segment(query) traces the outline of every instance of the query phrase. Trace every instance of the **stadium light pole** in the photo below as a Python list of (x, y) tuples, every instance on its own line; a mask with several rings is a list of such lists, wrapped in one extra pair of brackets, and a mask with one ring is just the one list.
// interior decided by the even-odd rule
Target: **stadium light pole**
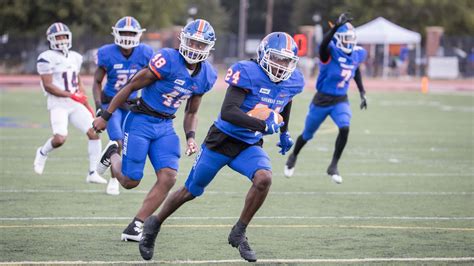
[(247, 10), (248, 4), (248, 0), (240, 0), (239, 11), (239, 22), (238, 43), (238, 55), (239, 59), (240, 59), (244, 58), (245, 52), (245, 48), (246, 30)]
[(274, 4), (274, 0), (267, 0), (267, 5), (266, 20), (265, 31), (265, 35), (267, 35), (271, 33), (273, 26), (273, 16)]

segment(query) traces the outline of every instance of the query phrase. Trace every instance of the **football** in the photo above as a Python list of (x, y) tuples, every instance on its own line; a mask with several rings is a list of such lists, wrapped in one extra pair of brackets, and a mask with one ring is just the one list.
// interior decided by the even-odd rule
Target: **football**
[(283, 122), (283, 117), (277, 112), (269, 108), (263, 107), (259, 108), (256, 108), (249, 111), (246, 113), (250, 116), (261, 120), (266, 120), (269, 116), (271, 112), (275, 112), (275, 119), (277, 119), (277, 123), (279, 123)]

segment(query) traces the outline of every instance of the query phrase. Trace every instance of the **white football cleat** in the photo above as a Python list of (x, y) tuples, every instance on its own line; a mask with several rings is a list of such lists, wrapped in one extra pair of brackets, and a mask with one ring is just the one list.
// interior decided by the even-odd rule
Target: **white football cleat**
[(295, 168), (294, 167), (292, 168), (288, 168), (287, 164), (286, 166), (285, 164), (284, 171), (284, 176), (288, 178), (292, 176), (293, 176)]
[(43, 173), (45, 165), (47, 159), (47, 155), (43, 155), (41, 152), (41, 148), (43, 147), (39, 147), (36, 151), (36, 154), (34, 162), (34, 170), (37, 174), (41, 175)]
[(106, 194), (111, 195), (119, 195), (120, 193), (119, 187), (119, 183), (117, 179), (118, 178), (110, 178), (106, 189)]
[(89, 183), (103, 184), (107, 184), (107, 180), (100, 176), (97, 172), (98, 171), (93, 171), (95, 172), (91, 172), (86, 178), (86, 182)]
[(335, 175), (331, 175), (331, 177), (332, 181), (336, 183), (337, 184), (341, 184), (343, 181), (342, 177), (340, 175), (334, 174)]

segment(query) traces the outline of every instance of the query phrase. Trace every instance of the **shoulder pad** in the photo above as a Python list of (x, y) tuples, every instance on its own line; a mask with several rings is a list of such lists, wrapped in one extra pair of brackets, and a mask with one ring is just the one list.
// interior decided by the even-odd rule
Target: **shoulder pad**
[(172, 72), (173, 74), (173, 68), (176, 64), (177, 57), (173, 54), (172, 49), (166, 48), (158, 50), (155, 54), (154, 54), (149, 62), (149, 67), (156, 76), (161, 79), (166, 79)]
[(202, 64), (201, 68), (202, 67), (201, 71), (204, 71), (203, 80), (201, 80), (202, 85), (195, 94), (203, 94), (211, 90), (215, 83), (217, 79), (217, 72), (213, 66), (207, 61), (205, 61), (200, 64)]
[(257, 69), (259, 68), (258, 64), (252, 61), (239, 61), (233, 65), (229, 68), (225, 77), (225, 82), (232, 86), (248, 89), (251, 89), (252, 85), (252, 79), (249, 74), (250, 72), (253, 75), (259, 75), (255, 73), (262, 73)]

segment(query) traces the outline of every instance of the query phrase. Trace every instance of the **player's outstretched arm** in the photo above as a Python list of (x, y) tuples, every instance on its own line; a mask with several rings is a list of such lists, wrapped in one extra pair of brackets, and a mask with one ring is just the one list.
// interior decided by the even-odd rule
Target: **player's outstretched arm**
[(96, 118), (93, 122), (93, 129), (99, 133), (106, 128), (107, 122), (110, 118), (113, 112), (122, 104), (126, 101), (132, 92), (140, 89), (148, 85), (157, 80), (156, 75), (148, 68), (144, 68), (135, 75), (115, 96), (112, 100), (108, 108), (102, 112), (101, 116)]
[(147, 86), (158, 79), (156, 76), (149, 68), (144, 68), (135, 75), (132, 78), (113, 98), (109, 106), (106, 111), (112, 113), (122, 104), (126, 102), (131, 93)]
[(367, 100), (365, 95), (366, 93), (363, 85), (361, 72), (359, 67), (358, 69), (357, 67), (355, 74), (354, 79), (357, 85), (360, 95), (361, 101), (360, 105), (360, 109), (367, 109)]
[(96, 110), (96, 115), (100, 117), (102, 110), (101, 111), (102, 102), (101, 98), (102, 86), (102, 82), (106, 74), (106, 70), (102, 67), (98, 67), (95, 72), (94, 75), (93, 85), (92, 89)]
[(52, 74), (44, 74), (40, 75), (43, 86), (46, 92), (58, 97), (70, 97), (72, 94), (68, 91), (63, 90), (53, 84), (53, 79)]
[(221, 119), (233, 124), (239, 126), (255, 131), (264, 132), (266, 127), (265, 121), (249, 116), (243, 111), (240, 108), (244, 101), (246, 96), (246, 93), (244, 89), (238, 88), (233, 86), (229, 86), (226, 93), (221, 109)]
[(197, 127), (198, 118), (197, 115), (202, 98), (202, 95), (194, 95), (187, 100), (183, 122), (183, 126), (186, 136), (187, 144), (186, 155), (189, 156), (197, 152), (198, 148), (197, 144), (195, 140), (195, 134)]
[(332, 27), (330, 31), (326, 33), (321, 43), (319, 50), (320, 59), (323, 63), (328, 61), (330, 57), (329, 44), (333, 37), (339, 27), (343, 25), (347, 22), (351, 22), (352, 20), (348, 13), (342, 13), (338, 18), (336, 22)]

